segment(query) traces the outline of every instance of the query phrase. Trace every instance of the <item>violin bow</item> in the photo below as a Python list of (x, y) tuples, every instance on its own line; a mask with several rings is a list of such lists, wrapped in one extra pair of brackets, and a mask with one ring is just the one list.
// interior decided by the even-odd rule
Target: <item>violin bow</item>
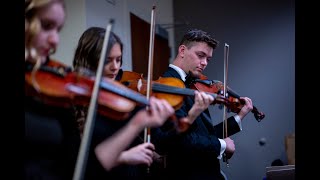
[[(224, 50), (224, 82), (223, 93), (223, 97), (226, 98), (227, 94), (227, 78), (228, 64), (229, 46), (229, 45), (225, 43)], [(223, 138), (224, 138), (228, 137), (227, 126), (227, 107), (228, 106), (224, 105), (223, 116)], [(226, 162), (227, 167), (229, 167), (229, 162), (225, 151), (223, 154), (223, 161)]]
[[(147, 86), (147, 92), (146, 96), (149, 101), (150, 96), (152, 92), (152, 88), (153, 62), (154, 41), (155, 31), (155, 5), (153, 5), (151, 13), (151, 17), (150, 32), (149, 50), (148, 67)], [(151, 131), (150, 127), (146, 127), (144, 130), (144, 142), (146, 142), (150, 143), (151, 139)], [(147, 171), (149, 174), (149, 168), (148, 166)], [(147, 110), (148, 110), (149, 106), (146, 106)]]
[(86, 119), (86, 122), (84, 128), (83, 136), (81, 142), (74, 173), (73, 178), (73, 180), (79, 180), (83, 179), (85, 173), (85, 169), (88, 157), (88, 149), (91, 142), (92, 131), (93, 129), (93, 124), (95, 117), (96, 113), (97, 101), (98, 93), (100, 86), (101, 79), (103, 70), (104, 62), (106, 54), (107, 45), (108, 43), (111, 30), (114, 23), (114, 19), (111, 19), (107, 25), (101, 53), (98, 66), (91, 98)]

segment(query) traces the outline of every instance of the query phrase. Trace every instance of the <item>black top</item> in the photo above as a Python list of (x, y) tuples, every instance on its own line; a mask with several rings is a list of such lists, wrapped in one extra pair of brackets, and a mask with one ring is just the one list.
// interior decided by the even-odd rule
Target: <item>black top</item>
[[(172, 126), (172, 122), (168, 121), (160, 128), (156, 128), (152, 129), (152, 141), (161, 153), (167, 156), (166, 163), (167, 161), (166, 168), (159, 172), (155, 172), (155, 176), (159, 176), (161, 175), (167, 178), (174, 177), (178, 177), (182, 179), (203, 179), (201, 180), (210, 179), (224, 179), (220, 172), (220, 160), (216, 158), (219, 156), (221, 147), (220, 141), (217, 139), (223, 137), (223, 124), (222, 122), (214, 126), (212, 125), (209, 110), (207, 109), (197, 117), (193, 124), (189, 128), (187, 131), (179, 134), (172, 132), (171, 128), (167, 128)], [(188, 112), (194, 103), (194, 97), (185, 97), (184, 103), (180, 109), (175, 111), (177, 118), (182, 117), (186, 117)], [(228, 132), (229, 136), (232, 135), (240, 130), (238, 125), (233, 116), (228, 119)], [(180, 75), (172, 68), (169, 67), (162, 77), (173, 77), (181, 79)]]
[(25, 147), (23, 151), (25, 152), (25, 179), (67, 180), (72, 179), (80, 142), (80, 137), (73, 115), (73, 111), (70, 109), (50, 106), (42, 103), (39, 101), (34, 100), (34, 98), (25, 96)]
[[(146, 166), (141, 165), (139, 166), (120, 165), (120, 166), (114, 168), (110, 171), (105, 170), (97, 159), (94, 150), (97, 145), (113, 134), (125, 125), (131, 118), (141, 107), (137, 106), (135, 110), (131, 114), (129, 118), (125, 120), (113, 120), (99, 114), (97, 114), (94, 123), (94, 127), (93, 129), (87, 165), (85, 179), (90, 180), (94, 179), (95, 180), (102, 179), (106, 180), (115, 179), (119, 180), (120, 179), (142, 179), (146, 174), (147, 170)], [(138, 135), (128, 148), (128, 149), (139, 144), (143, 143), (143, 136), (142, 132), (139, 137)]]

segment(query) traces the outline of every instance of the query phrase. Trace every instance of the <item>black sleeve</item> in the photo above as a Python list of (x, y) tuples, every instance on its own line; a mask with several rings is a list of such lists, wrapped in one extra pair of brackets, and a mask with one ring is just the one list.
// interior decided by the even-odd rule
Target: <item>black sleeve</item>
[[(232, 116), (227, 119), (227, 131), (228, 137), (229, 137), (235, 134), (240, 131), (240, 128), (234, 117), (235, 116)], [(223, 135), (223, 122), (220, 122), (220, 123), (214, 126), (214, 127), (216, 131), (215, 132), (216, 136), (222, 139)]]
[[(208, 131), (207, 126), (213, 128), (212, 124), (205, 124), (203, 121), (203, 116), (198, 116), (194, 123), (189, 127), (187, 131), (180, 133), (175, 132), (177, 131), (172, 131), (169, 124), (171, 124), (171, 128), (173, 125), (173, 123), (168, 122), (163, 126), (159, 128), (154, 128), (152, 131), (152, 141), (155, 145), (157, 150), (163, 153), (167, 153), (167, 151), (175, 150), (182, 148), (184, 152), (193, 153), (209, 153), (214, 154), (217, 158), (220, 154), (221, 145), (216, 134), (211, 133), (215, 131)], [(178, 118), (187, 116), (187, 113), (191, 107), (192, 99), (191, 97), (187, 97), (182, 107), (176, 111), (176, 115)]]

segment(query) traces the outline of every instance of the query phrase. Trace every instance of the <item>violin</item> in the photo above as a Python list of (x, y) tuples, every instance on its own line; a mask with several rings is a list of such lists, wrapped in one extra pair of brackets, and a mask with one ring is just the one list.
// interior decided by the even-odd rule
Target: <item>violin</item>
[[(175, 110), (179, 109), (182, 105), (183, 100), (185, 96), (194, 96), (194, 93), (195, 89), (190, 89), (185, 87), (185, 83), (181, 80), (177, 78), (171, 77), (159, 77), (158, 80), (152, 82), (152, 95), (160, 99), (164, 99), (168, 101), (169, 103)], [(147, 90), (147, 85), (146, 81), (143, 77), (143, 75), (135, 72), (125, 71), (123, 71), (122, 77), (120, 80), (121, 83), (127, 87), (140, 93), (144, 95), (146, 94)], [(217, 102), (224, 103), (226, 102), (226, 99), (220, 95), (217, 94), (213, 92), (206, 92), (209, 94), (214, 97)]]
[[(196, 89), (200, 91), (215, 93), (219, 94), (223, 94), (224, 87), (223, 83), (217, 80), (210, 80), (204, 75), (200, 73), (198, 74), (194, 74), (190, 72), (187, 76), (186, 79), (186, 85), (190, 87), (192, 89)], [(224, 101), (224, 103), (231, 112), (238, 113), (244, 105), (244, 101), (241, 100), (239, 95), (229, 87), (227, 87), (227, 92), (226, 101)], [(265, 117), (265, 114), (257, 109), (254, 105), (253, 108), (251, 112), (254, 114), (255, 119), (259, 122)], [(215, 101), (213, 102), (218, 104), (221, 102), (219, 101)]]
[[(152, 96), (154, 96), (160, 99), (164, 99), (168, 101), (168, 102), (175, 110), (179, 109), (182, 105), (183, 100), (184, 96), (171, 93), (165, 93), (172, 90), (172, 92), (174, 88), (182, 88), (184, 87), (184, 83), (174, 78), (161, 78), (156, 81), (152, 81)], [(135, 72), (125, 71), (123, 71), (122, 78), (121, 76), (120, 82), (127, 87), (131, 89), (144, 95), (146, 95), (147, 91), (147, 85), (146, 81), (143, 77), (143, 75)], [(158, 90), (160, 89), (164, 90), (162, 91)]]
[[(67, 66), (54, 60), (50, 60), (47, 64), (40, 67), (33, 76), (33, 64), (27, 64), (25, 74), (25, 92), (26, 96), (34, 97), (49, 105), (67, 108), (71, 107), (75, 105), (89, 106), (91, 96), (94, 84), (94, 78), (91, 77), (92, 72), (73, 72), (70, 67)], [(104, 78), (100, 84), (100, 89), (97, 104), (98, 102), (98, 113), (104, 116), (117, 120), (124, 120), (129, 117), (131, 111), (133, 111), (136, 106), (149, 105), (149, 100), (142, 94), (129, 88), (121, 83), (107, 78)], [(182, 104), (183, 98), (170, 98), (173, 97), (165, 93), (166, 99), (163, 94), (159, 93), (156, 97), (168, 100), (169, 104), (174, 108), (178, 108)], [(179, 121), (173, 117), (172, 118), (178, 131), (185, 131), (189, 125)], [(125, 74), (122, 78), (126, 78)]]
[[(35, 72), (33, 70), (33, 64), (27, 64), (25, 72), (25, 92), (26, 96), (31, 96), (36, 98), (49, 105), (67, 108), (76, 105), (88, 106), (90, 101), (91, 96), (94, 83), (94, 79), (80, 73), (72, 72), (70, 67), (67, 66), (54, 60), (50, 60), (47, 64), (43, 65)], [(126, 87), (120, 83), (109, 79), (103, 79), (100, 85), (99, 97), (97, 102), (98, 106), (98, 112), (105, 116), (109, 117), (116, 120), (123, 120), (127, 118), (132, 110), (136, 107), (137, 104), (141, 105), (149, 105), (148, 100), (140, 94)]]

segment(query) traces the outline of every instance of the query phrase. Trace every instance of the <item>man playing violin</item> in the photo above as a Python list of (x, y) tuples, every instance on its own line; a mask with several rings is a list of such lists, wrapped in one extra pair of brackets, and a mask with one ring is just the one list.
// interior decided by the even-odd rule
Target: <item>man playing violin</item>
[[(160, 152), (166, 155), (166, 168), (158, 174), (155, 172), (157, 176), (171, 177), (183, 179), (199, 179), (203, 180), (224, 179), (220, 169), (220, 160), (225, 152), (230, 158), (235, 151), (235, 145), (233, 140), (229, 137), (223, 138), (223, 122), (213, 126), (208, 108), (214, 100), (211, 95), (202, 92), (198, 93), (196, 90), (195, 98), (191, 97), (186, 97), (184, 103), (180, 109), (175, 113), (178, 118), (186, 118), (190, 125), (189, 129), (184, 133), (176, 134), (166, 130), (166, 126), (170, 126), (168, 121), (161, 127), (152, 129), (152, 141)], [(214, 51), (218, 45), (218, 41), (213, 38), (207, 33), (201, 30), (194, 29), (188, 31), (183, 37), (179, 45), (178, 53), (172, 64), (170, 64), (167, 70), (162, 77), (174, 77), (185, 81), (188, 73), (192, 72), (193, 74), (202, 73), (211, 59)], [(241, 122), (244, 118), (253, 108), (252, 101), (246, 97), (240, 97), (245, 103), (241, 110), (236, 114), (227, 119), (228, 137), (242, 130)]]

